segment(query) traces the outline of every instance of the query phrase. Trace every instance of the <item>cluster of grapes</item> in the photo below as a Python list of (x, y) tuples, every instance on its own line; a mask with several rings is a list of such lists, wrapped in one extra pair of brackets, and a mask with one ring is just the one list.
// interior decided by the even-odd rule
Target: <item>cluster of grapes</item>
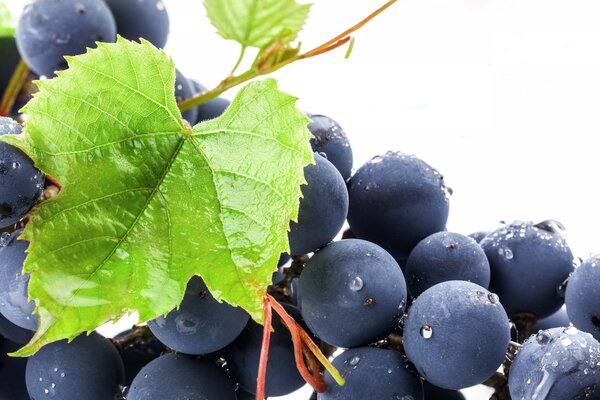
[[(375, 157), (352, 174), (352, 151), (344, 131), (334, 120), (322, 115), (310, 115), (315, 164), (306, 166), (298, 222), (290, 224), (290, 254), (282, 255), (270, 292), (286, 301), (285, 309), (328, 350), (343, 349), (332, 361), (347, 383), (342, 387), (326, 372), (327, 391), (319, 394), (317, 399), (387, 399), (404, 400), (465, 399), (458, 390), (486, 382), (497, 387), (497, 398), (531, 399), (600, 399), (600, 257), (593, 257), (576, 267), (558, 221), (511, 223), (495, 231), (468, 235), (446, 231), (450, 192), (441, 174), (417, 157), (391, 152)], [(110, 340), (96, 333), (47, 345), (28, 360), (6, 356), (30, 340), (39, 322), (27, 294), (28, 276), (21, 274), (28, 243), (19, 239), (28, 212), (49, 191), (58, 190), (21, 151), (0, 142), (0, 400), (43, 399), (177, 399), (200, 398), (226, 400), (255, 399), (263, 329), (243, 310), (215, 300), (199, 276), (189, 281), (181, 307), (148, 323), (148, 327), (136, 327)], [(23, 12), (15, 38), (1, 39), (0, 93), (4, 91), (13, 68), (22, 56), (35, 75), (51, 77), (54, 71), (65, 67), (63, 56), (82, 53), (96, 41), (113, 41), (117, 33), (132, 40), (142, 36), (161, 48), (166, 42), (169, 23), (164, 5), (158, 0), (34, 0)], [(291, 336), (281, 321), (275, 318), (267, 367), (266, 396), (291, 394), (305, 383), (297, 370)], [(194, 123), (219, 116), (229, 103), (220, 98), (183, 113), (183, 117)], [(176, 95), (180, 101), (206, 89), (177, 72)], [(0, 118), (0, 135), (21, 133), (21, 126), (11, 118)], [(347, 220), (350, 227), (341, 240), (333, 241)]]

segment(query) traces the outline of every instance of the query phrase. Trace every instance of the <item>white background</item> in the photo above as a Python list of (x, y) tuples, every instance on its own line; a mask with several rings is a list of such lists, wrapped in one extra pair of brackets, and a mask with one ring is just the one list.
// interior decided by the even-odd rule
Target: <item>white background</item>
[[(353, 53), (348, 60), (344, 60), (344, 50), (293, 65), (276, 74), (282, 89), (297, 96), (302, 109), (331, 116), (341, 124), (351, 140), (357, 167), (375, 155), (394, 150), (415, 154), (440, 171), (453, 189), (448, 229), (466, 234), (474, 231), (495, 229), (500, 221), (558, 219), (567, 227), (568, 238), (575, 255), (585, 258), (600, 248), (597, 229), (600, 225), (597, 183), (600, 179), (597, 139), (600, 127), (600, 2), (589, 0), (402, 0), (357, 34)], [(238, 46), (219, 37), (207, 20), (200, 0), (165, 0), (171, 19), (171, 32), (167, 50), (184, 73), (208, 86), (214, 85), (227, 74), (237, 57)], [(342, 31), (382, 4), (384, 0), (315, 0), (310, 17), (301, 37), (304, 49), (309, 49)], [(24, 3), (20, 0), (8, 0), (16, 10)], [(475, 394), (472, 399), (485, 398), (483, 394)], [(296, 395), (287, 398), (303, 399), (307, 396)]]

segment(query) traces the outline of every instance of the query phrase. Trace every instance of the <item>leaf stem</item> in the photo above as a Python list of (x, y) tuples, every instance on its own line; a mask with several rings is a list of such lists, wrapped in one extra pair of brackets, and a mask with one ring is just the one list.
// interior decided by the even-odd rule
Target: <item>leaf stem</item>
[(0, 103), (0, 116), (9, 116), (18, 95), (21, 90), (28, 75), (29, 71), (27, 64), (22, 59), (18, 64), (13, 73)]
[(243, 45), (241, 48), (241, 50), (238, 58), (233, 68), (230, 73), (230, 76), (234, 76), (234, 74), (237, 69), (241, 63), (245, 55), (245, 52), (247, 48), (247, 46)]
[(263, 301), (263, 312), (264, 320), (262, 341), (260, 354), (258, 374), (257, 377), (257, 383), (256, 400), (263, 400), (265, 397), (265, 390), (268, 355), (271, 335), (272, 309), (269, 299), (266, 296)]
[(357, 31), (396, 2), (398, 0), (389, 0), (389, 1), (362, 20), (348, 29), (309, 51), (284, 60), (271, 66), (263, 68), (253, 68), (237, 76), (233, 76), (233, 73), (241, 61), (242, 54), (231, 74), (223, 80), (214, 88), (197, 96), (190, 98), (178, 103), (178, 107), (182, 111), (188, 110), (213, 99), (217, 97), (225, 91), (245, 82), (260, 76), (269, 74), (276, 71), (285, 66), (294, 62), (310, 58), (333, 50), (343, 45), (351, 40), (351, 34)]

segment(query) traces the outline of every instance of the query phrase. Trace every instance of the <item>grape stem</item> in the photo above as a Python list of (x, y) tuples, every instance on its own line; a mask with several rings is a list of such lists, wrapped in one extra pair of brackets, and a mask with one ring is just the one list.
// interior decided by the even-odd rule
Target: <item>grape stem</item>
[(262, 341), (260, 354), (258, 375), (257, 376), (257, 383), (256, 400), (263, 400), (265, 397), (265, 390), (268, 356), (271, 334), (272, 308), (267, 297), (265, 297), (263, 301), (263, 308), (264, 320)]
[(351, 34), (357, 31), (396, 2), (398, 0), (390, 0), (372, 13), (348, 29), (338, 35), (307, 52), (284, 59), (273, 65), (253, 67), (247, 71), (237, 76), (232, 75), (241, 62), (244, 55), (243, 50), (230, 75), (223, 80), (214, 88), (196, 96), (178, 103), (178, 107), (182, 111), (188, 110), (215, 98), (227, 90), (245, 82), (260, 76), (269, 74), (278, 70), (285, 66), (294, 62), (310, 58), (333, 50), (351, 41), (352, 37)]
[(15, 69), (0, 102), (0, 115), (5, 117), (9, 116), (18, 95), (22, 88), (29, 73), (29, 69), (26, 63), (22, 59)]

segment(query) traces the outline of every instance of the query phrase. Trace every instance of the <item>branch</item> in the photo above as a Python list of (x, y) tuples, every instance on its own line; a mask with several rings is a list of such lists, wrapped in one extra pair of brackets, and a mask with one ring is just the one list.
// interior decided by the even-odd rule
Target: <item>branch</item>
[(27, 65), (22, 59), (17, 66), (2, 97), (0, 104), (0, 116), (9, 116), (19, 93), (20, 92), (29, 73), (29, 70)]
[[(213, 99), (217, 97), (225, 91), (245, 82), (260, 76), (269, 74), (278, 70), (285, 66), (294, 62), (310, 58), (333, 50), (345, 44), (351, 40), (351, 34), (357, 31), (396, 2), (398, 0), (389, 0), (389, 1), (353, 26), (331, 39), (312, 49), (304, 53), (283, 60), (271, 66), (251, 69), (237, 76), (229, 76), (223, 80), (214, 88), (197, 96), (190, 98), (178, 103), (178, 107), (182, 111), (188, 110)], [(242, 61), (240, 60), (236, 64)]]

